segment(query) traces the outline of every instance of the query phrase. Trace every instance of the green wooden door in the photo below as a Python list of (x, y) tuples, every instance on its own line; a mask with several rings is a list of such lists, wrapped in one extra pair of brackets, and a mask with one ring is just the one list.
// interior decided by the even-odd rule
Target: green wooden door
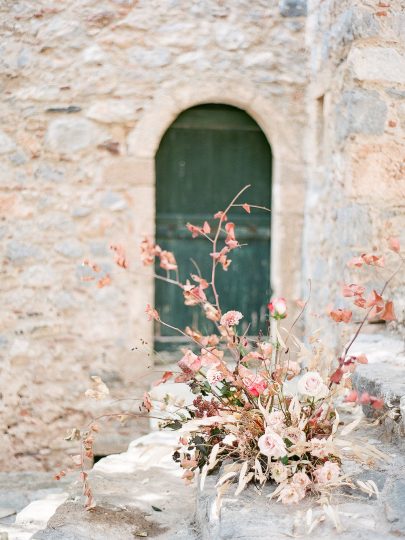
[[(180, 278), (183, 283), (196, 269), (190, 259), (195, 259), (204, 277), (210, 282), (211, 244), (203, 238), (191, 239), (191, 235), (184, 225), (188, 222), (200, 226), (208, 216), (212, 225), (218, 222), (212, 219), (214, 212), (225, 208), (235, 194), (248, 183), (252, 186), (240, 201), (270, 207), (271, 201), (271, 175), (272, 159), (270, 147), (262, 131), (253, 119), (240, 109), (222, 105), (203, 105), (189, 109), (181, 114), (164, 135), (156, 156), (156, 241), (163, 248), (174, 252), (179, 266)], [(240, 208), (231, 211), (229, 219), (236, 222), (236, 236), (239, 242), (248, 246), (231, 252), (232, 264), (226, 273), (218, 266), (217, 276), (218, 290), (223, 311), (235, 309), (244, 313), (243, 326), (250, 324), (249, 334), (256, 334), (260, 328), (265, 330), (266, 305), (270, 296), (270, 213), (253, 209), (250, 215)], [(199, 308), (184, 306), (181, 290), (174, 286), (155, 279), (155, 305), (163, 320), (183, 329), (188, 325), (209, 331), (211, 323), (203, 317)], [(169, 330), (157, 324), (155, 330), (155, 350), (171, 350), (183, 341)]]

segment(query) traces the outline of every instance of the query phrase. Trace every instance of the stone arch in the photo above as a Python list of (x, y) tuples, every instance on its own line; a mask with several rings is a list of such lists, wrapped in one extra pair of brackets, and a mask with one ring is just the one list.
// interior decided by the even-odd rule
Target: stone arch
[[(137, 125), (128, 136), (128, 153), (125, 177), (129, 179), (134, 188), (134, 182), (141, 200), (142, 212), (149, 218), (140, 225), (136, 223), (134, 228), (138, 233), (154, 236), (155, 214), (155, 155), (163, 135), (179, 114), (187, 109), (200, 104), (215, 103), (234, 106), (246, 111), (258, 123), (269, 142), (273, 153), (272, 200), (271, 282), (274, 293), (294, 300), (301, 296), (301, 263), (302, 235), (305, 193), (304, 160), (302, 156), (302, 125), (295, 126), (288, 122), (288, 111), (282, 111), (273, 104), (270, 99), (258, 94), (255, 87), (243, 86), (240, 82), (228, 83), (213, 82), (200, 85), (180, 85), (169, 88), (155, 96), (150, 106), (144, 113)], [(149, 281), (143, 283), (141, 297), (152, 304), (154, 295), (154, 281), (151, 274)], [(134, 316), (137, 321), (145, 317), (141, 316)]]

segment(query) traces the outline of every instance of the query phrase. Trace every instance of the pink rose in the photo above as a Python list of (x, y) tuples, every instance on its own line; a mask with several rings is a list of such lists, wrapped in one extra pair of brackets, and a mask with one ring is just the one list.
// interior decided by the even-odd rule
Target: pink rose
[(284, 319), (287, 315), (287, 308), (286, 301), (285, 299), (280, 297), (281, 298), (276, 298), (272, 299), (270, 303), (268, 304), (268, 308), (271, 316), (276, 319)]
[(298, 472), (293, 475), (292, 481), (293, 483), (298, 485), (303, 489), (305, 490), (307, 486), (311, 483), (311, 481), (307, 474), (304, 472)]
[(272, 457), (277, 458), (285, 456), (287, 454), (287, 450), (284, 442), (282, 438), (275, 432), (269, 429), (266, 429), (265, 433), (259, 438), (258, 443), (259, 449), (262, 454), (270, 458)]
[(305, 490), (301, 486), (296, 483), (288, 483), (282, 490), (277, 500), (280, 501), (284, 504), (293, 504), (298, 502), (305, 497)]
[(334, 453), (334, 448), (331, 442), (326, 439), (312, 438), (310, 442), (310, 452), (314, 457), (325, 458), (330, 454)]
[(322, 484), (337, 482), (339, 478), (340, 469), (338, 465), (335, 463), (328, 461), (322, 466), (317, 468), (314, 473), (317, 483)]
[(284, 427), (285, 429), (285, 416), (283, 412), (281, 411), (272, 411), (266, 418), (266, 424), (267, 428), (272, 430), (278, 433), (283, 430)]
[(244, 385), (253, 396), (257, 397), (265, 391), (267, 387), (267, 383), (265, 379), (260, 375), (256, 374), (242, 365), (240, 365), (238, 369), (239, 374), (241, 377)]
[(178, 366), (183, 370), (188, 371), (186, 370), (191, 371), (195, 373), (198, 372), (201, 366), (201, 359), (195, 354), (190, 350), (187, 350), (185, 354), (182, 358), (178, 363)]
[(302, 376), (297, 385), (298, 391), (302, 394), (319, 399), (324, 398), (329, 394), (329, 390), (318, 372), (308, 372)]

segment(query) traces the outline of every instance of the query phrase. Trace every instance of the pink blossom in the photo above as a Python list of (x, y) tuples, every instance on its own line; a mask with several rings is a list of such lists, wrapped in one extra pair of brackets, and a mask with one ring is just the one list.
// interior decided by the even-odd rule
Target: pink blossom
[(269, 358), (271, 357), (273, 348), (271, 343), (267, 342), (263, 342), (259, 344), (259, 348), (262, 354), (265, 358)]
[(238, 369), (239, 374), (241, 377), (244, 385), (253, 396), (257, 397), (263, 393), (267, 387), (267, 383), (265, 379), (261, 376), (248, 369), (241, 364)]
[(297, 503), (305, 497), (305, 490), (299, 484), (295, 483), (288, 483), (282, 490), (277, 500), (280, 501), (284, 504), (293, 504)]
[(220, 312), (211, 304), (207, 302), (208, 303), (205, 303), (203, 307), (205, 315), (207, 319), (216, 322), (218, 322), (220, 318)]
[(259, 438), (258, 443), (259, 449), (262, 454), (270, 458), (279, 458), (284, 456), (288, 453), (284, 442), (282, 438), (275, 432), (269, 429), (266, 429), (265, 433)]
[(209, 347), (201, 349), (201, 362), (203, 366), (210, 366), (210, 368), (218, 366), (221, 362), (223, 357), (223, 351), (219, 350), (214, 347)]
[(148, 320), (150, 321), (154, 319), (154, 320), (159, 321), (159, 314), (157, 310), (153, 308), (150, 304), (147, 304), (145, 311), (146, 312), (148, 316)]
[(206, 377), (210, 385), (214, 385), (219, 382), (220, 382), (224, 379), (224, 375), (218, 370), (214, 368), (209, 368), (206, 374)]
[(314, 473), (317, 483), (322, 484), (333, 483), (338, 481), (339, 477), (340, 470), (339, 466), (335, 463), (328, 461), (322, 466), (317, 468)]
[(299, 485), (301, 488), (305, 490), (306, 488), (311, 482), (310, 478), (308, 476), (305, 472), (298, 472), (294, 474), (292, 479), (292, 483)]
[(199, 357), (190, 350), (187, 350), (183, 357), (182, 358), (178, 363), (179, 367), (183, 370), (189, 370), (195, 373), (198, 372), (201, 366), (201, 361), (200, 357)]
[(221, 317), (220, 321), (220, 325), (229, 327), (238, 325), (240, 320), (243, 318), (243, 314), (241, 312), (237, 311), (228, 311)]
[(185, 305), (190, 306), (194, 306), (205, 302), (207, 299), (202, 286), (201, 285), (195, 286), (191, 284), (188, 279), (186, 283), (183, 287), (183, 294), (185, 301), (184, 300)]
[(329, 392), (328, 388), (322, 379), (318, 372), (308, 372), (302, 376), (297, 385), (298, 390), (301, 394), (310, 396), (318, 399), (323, 398), (327, 396)]
[(292, 442), (290, 443), (297, 444), (300, 442), (305, 442), (306, 440), (306, 436), (304, 431), (302, 431), (299, 427), (295, 427), (291, 426), (283, 430), (282, 434), (283, 438), (286, 438)]
[(272, 299), (270, 303), (268, 304), (268, 308), (271, 316), (276, 319), (284, 319), (287, 315), (287, 308), (286, 301), (284, 298), (280, 297), (281, 298), (276, 298)]
[(285, 427), (285, 416), (283, 412), (279, 410), (280, 411), (273, 411), (267, 416), (266, 421), (266, 427), (278, 433), (280, 433)]
[(318, 457), (322, 459), (328, 457), (328, 455), (333, 453), (334, 449), (330, 441), (326, 439), (313, 438), (310, 442), (310, 452), (314, 457)]

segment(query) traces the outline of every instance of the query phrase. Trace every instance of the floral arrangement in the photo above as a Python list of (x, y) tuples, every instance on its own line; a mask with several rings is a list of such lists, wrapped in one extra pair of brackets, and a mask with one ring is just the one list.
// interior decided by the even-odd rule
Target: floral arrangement
[[(141, 257), (145, 266), (158, 265), (165, 273), (158, 276), (178, 287), (187, 306), (202, 310), (206, 318), (213, 323), (215, 330), (212, 334), (204, 334), (197, 328), (176, 328), (162, 319), (156, 309), (148, 304), (146, 311), (149, 318), (176, 331), (189, 340), (190, 346), (184, 350), (178, 362), (178, 372), (165, 371), (155, 385), (172, 381), (189, 385), (195, 397), (191, 405), (178, 404), (165, 412), (160, 427), (179, 431), (179, 443), (173, 457), (184, 470), (184, 479), (190, 483), (198, 471), (201, 487), (208, 473), (221, 470), (217, 486), (219, 502), (225, 492), (233, 487), (237, 495), (251, 482), (262, 486), (267, 482), (275, 482), (278, 486), (270, 495), (285, 504), (297, 503), (310, 493), (320, 495), (345, 481), (341, 467), (343, 454), (349, 442), (342, 439), (359, 421), (342, 429), (336, 404), (339, 400), (349, 404), (367, 404), (376, 410), (382, 410), (385, 404), (379, 397), (366, 394), (358, 395), (351, 385), (351, 377), (357, 365), (367, 363), (366, 355), (351, 355), (352, 345), (366, 322), (371, 318), (387, 321), (396, 319), (392, 302), (384, 297), (385, 289), (399, 268), (387, 279), (380, 292), (373, 290), (367, 295), (365, 286), (351, 283), (343, 287), (342, 296), (353, 303), (353, 309), (342, 308), (330, 309), (328, 314), (332, 324), (348, 324), (352, 319), (354, 308), (363, 313), (355, 334), (344, 348), (331, 372), (325, 373), (319, 340), (313, 340), (309, 348), (292, 333), (309, 302), (298, 302), (298, 314), (288, 328), (284, 327), (289, 315), (285, 298), (273, 298), (268, 304), (266, 331), (255, 337), (239, 330), (244, 315), (236, 310), (222, 312), (216, 284), (216, 273), (230, 268), (232, 252), (241, 248), (236, 235), (237, 226), (230, 219), (233, 208), (242, 207), (248, 213), (268, 210), (261, 207), (238, 202), (247, 185), (225, 209), (214, 214), (215, 228), (206, 221), (201, 225), (186, 224), (193, 238), (202, 237), (211, 244), (211, 275), (203, 276), (198, 272), (184, 283), (180, 282), (175, 255), (145, 238), (141, 245)], [(92, 498), (83, 464), (84, 456), (92, 457), (93, 422), (88, 430), (76, 438), (82, 438), (84, 449), (77, 459), (82, 471), (91, 506)], [(364, 266), (382, 268), (385, 264), (383, 256), (365, 253), (349, 261), (349, 267), (359, 268)], [(140, 415), (147, 413), (158, 416), (162, 406), (154, 403), (150, 393), (146, 392), (142, 400)], [(105, 397), (108, 392), (103, 382), (94, 378), (93, 387), (87, 394), (94, 398)], [(124, 249), (113, 245), (117, 264), (123, 268), (127, 267)], [(388, 247), (403, 263), (398, 240), (391, 236)], [(371, 482), (365, 489), (374, 489)], [(171, 403), (168, 395), (165, 404)]]

